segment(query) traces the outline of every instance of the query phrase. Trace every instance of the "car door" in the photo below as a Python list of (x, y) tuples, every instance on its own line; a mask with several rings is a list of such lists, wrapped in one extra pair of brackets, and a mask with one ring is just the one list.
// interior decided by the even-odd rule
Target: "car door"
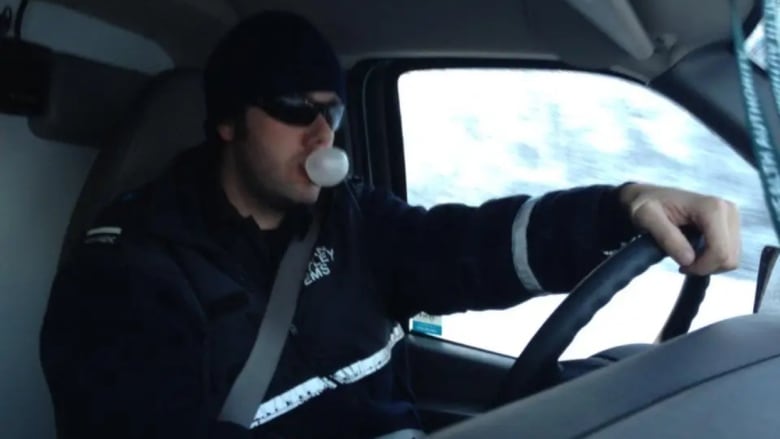
[[(776, 242), (755, 170), (730, 136), (723, 137), (709, 128), (722, 110), (716, 100), (686, 109), (680, 104), (693, 103), (666, 83), (675, 81), (676, 70), (659, 80), (661, 92), (629, 79), (604, 73), (577, 71), (551, 63), (504, 63), (500, 62), (415, 60), (357, 65), (352, 73), (354, 103), (365, 123), (354, 127), (350, 133), (358, 170), (375, 184), (388, 186), (412, 204), (428, 207), (444, 202), (477, 205), (492, 198), (520, 194), (540, 195), (553, 190), (597, 183), (621, 184), (630, 180), (665, 185), (723, 197), (736, 203), (742, 212), (743, 253), (740, 270), (713, 278), (692, 330), (734, 316), (752, 312), (757, 270), (762, 246)], [(409, 322), (410, 335), (408, 342), (413, 383), (427, 428), (433, 429), (488, 409), (512, 361), (564, 296), (541, 296), (510, 309), (437, 316), (421, 315)], [(580, 333), (561, 359), (584, 358), (615, 345), (654, 342), (678, 295), (683, 279), (671, 260), (666, 260), (632, 282)], [(711, 52), (694, 53), (679, 68), (709, 60)], [(699, 82), (706, 91), (711, 85)], [(691, 87), (692, 81), (678, 81)]]

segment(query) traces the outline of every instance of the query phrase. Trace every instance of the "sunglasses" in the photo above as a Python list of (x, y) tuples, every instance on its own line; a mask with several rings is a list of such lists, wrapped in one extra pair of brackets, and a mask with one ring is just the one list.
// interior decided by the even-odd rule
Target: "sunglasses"
[(270, 116), (286, 124), (297, 126), (309, 126), (316, 120), (317, 116), (322, 115), (332, 130), (335, 131), (340, 127), (345, 110), (345, 105), (339, 101), (324, 103), (314, 101), (304, 96), (298, 95), (289, 95), (266, 99), (261, 99), (255, 104), (260, 108), (264, 110)]

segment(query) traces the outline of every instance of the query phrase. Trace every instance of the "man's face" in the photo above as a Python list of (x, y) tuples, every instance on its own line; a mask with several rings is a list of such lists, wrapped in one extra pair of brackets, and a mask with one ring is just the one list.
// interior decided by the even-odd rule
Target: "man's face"
[[(245, 114), (245, 132), (237, 132), (234, 125), (220, 125), (219, 130), (221, 136), (231, 150), (227, 156), (228, 160), (234, 160), (232, 164), (245, 191), (259, 202), (274, 208), (284, 210), (299, 204), (309, 205), (316, 203), (321, 189), (310, 180), (304, 166), (306, 158), (316, 149), (333, 147), (334, 131), (321, 113), (310, 123), (298, 121), (291, 123), (285, 122), (269, 114), (275, 111), (271, 106), (267, 111), (259, 107), (249, 106)], [(313, 92), (305, 95), (312, 103), (326, 104), (338, 102), (337, 94), (329, 92)]]

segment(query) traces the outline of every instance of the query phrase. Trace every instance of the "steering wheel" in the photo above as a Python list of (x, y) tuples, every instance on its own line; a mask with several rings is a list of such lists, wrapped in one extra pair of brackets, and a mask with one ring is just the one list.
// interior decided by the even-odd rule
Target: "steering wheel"
[[(578, 284), (543, 324), (516, 360), (507, 375), (497, 399), (498, 406), (533, 394), (555, 383), (560, 372), (558, 360), (577, 334), (612, 297), (632, 280), (663, 259), (666, 255), (648, 233), (635, 239), (603, 262)], [(709, 276), (688, 275), (677, 302), (662, 331), (660, 339), (664, 341), (687, 332), (703, 298), (709, 281)], [(689, 228), (684, 228), (683, 232), (698, 254), (703, 246), (701, 234)]]

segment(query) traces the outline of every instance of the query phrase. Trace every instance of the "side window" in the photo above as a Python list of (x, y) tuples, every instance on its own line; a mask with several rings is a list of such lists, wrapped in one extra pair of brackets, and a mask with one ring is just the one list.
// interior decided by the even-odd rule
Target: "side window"
[[(738, 204), (742, 216), (743, 255), (739, 271), (714, 276), (693, 327), (697, 328), (722, 319), (751, 312), (761, 247), (775, 241), (756, 171), (733, 150), (681, 107), (648, 89), (618, 78), (578, 72), (505, 69), (447, 69), (411, 71), (401, 76), (398, 81), (409, 203), (429, 207), (446, 201), (476, 205), (492, 198), (520, 194), (538, 195), (554, 190), (584, 185), (636, 181), (673, 186), (722, 197)], [(636, 279), (612, 300), (577, 337), (563, 358), (581, 358), (622, 343), (653, 342), (675, 302), (684, 278), (669, 258)], [(422, 316), (413, 320), (411, 329), (516, 357), (564, 296), (554, 295), (535, 298), (509, 310), (473, 312), (438, 317)]]

